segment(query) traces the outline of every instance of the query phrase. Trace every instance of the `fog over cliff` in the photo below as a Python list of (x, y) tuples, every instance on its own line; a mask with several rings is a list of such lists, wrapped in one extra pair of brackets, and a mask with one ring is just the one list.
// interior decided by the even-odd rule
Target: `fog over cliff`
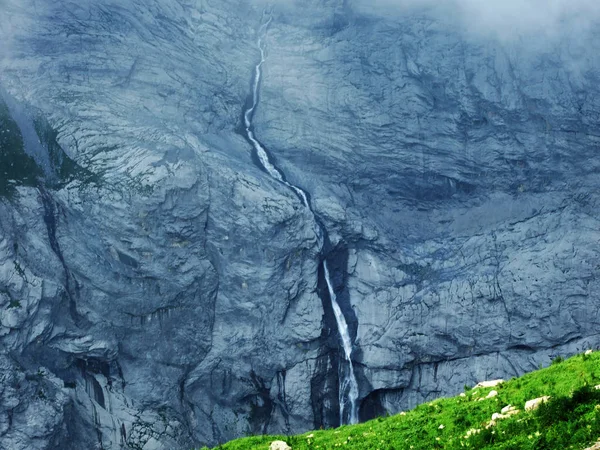
[(392, 14), (399, 16), (421, 10), (448, 21), (454, 20), (468, 31), (509, 39), (540, 34), (545, 37), (552, 36), (566, 32), (586, 33), (592, 25), (596, 25), (600, 16), (600, 4), (592, 0), (492, 0), (488, 1), (470, 0), (444, 0), (440, 1), (428, 0), (350, 0), (351, 5), (362, 12), (388, 16)]
[(600, 193), (600, 7), (590, 0), (507, 1), (218, 0), (0, 0), (0, 349), (0, 449), (183, 449), (216, 444), (250, 433), (293, 433), (347, 422), (401, 411), (483, 380), (517, 376), (557, 357), (599, 346)]

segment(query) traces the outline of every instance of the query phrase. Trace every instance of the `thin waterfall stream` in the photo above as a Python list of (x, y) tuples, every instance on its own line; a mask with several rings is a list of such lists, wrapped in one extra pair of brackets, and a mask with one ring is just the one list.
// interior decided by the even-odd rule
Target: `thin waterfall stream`
[[(344, 351), (344, 355), (348, 366), (348, 374), (340, 376), (339, 396), (340, 414), (340, 421), (342, 425), (348, 415), (348, 423), (353, 424), (358, 422), (357, 400), (358, 396), (358, 386), (351, 357), (352, 349), (352, 344), (347, 323), (339, 304), (330, 277), (327, 261), (324, 258), (323, 263), (324, 274), (330, 297), (338, 329), (339, 334), (341, 338)], [(350, 407), (348, 413), (346, 414), (346, 405), (348, 402)]]
[(271, 161), (267, 151), (256, 138), (253, 131), (252, 121), (254, 113), (258, 104), (260, 86), (262, 75), (262, 67), (266, 60), (266, 56), (263, 39), (267, 29), (271, 22), (272, 18), (269, 18), (267, 22), (260, 27), (258, 34), (258, 39), (257, 44), (261, 57), (260, 62), (256, 65), (253, 83), (252, 101), (250, 107), (244, 113), (245, 130), (248, 137), (257, 153), (260, 163), (270, 176), (292, 189), (301, 199), (306, 207), (310, 208), (309, 202), (306, 193), (301, 189), (293, 185), (286, 181), (284, 175)]
[[(357, 402), (359, 393), (357, 381), (351, 357), (353, 347), (346, 319), (338, 302), (326, 259), (322, 259), (322, 267), (341, 342), (344, 352), (344, 362), (340, 361), (339, 380), (339, 396), (340, 424), (353, 424), (358, 422), (358, 411)], [(255, 150), (261, 166), (270, 176), (293, 190), (305, 206), (313, 215), (322, 235), (326, 234), (320, 222), (316, 220), (316, 215), (311, 206), (308, 195), (303, 189), (288, 182), (283, 172), (275, 166), (270, 157), (268, 151), (259, 141), (254, 134), (253, 117), (259, 102), (259, 98), (263, 66), (266, 61), (265, 38), (267, 30), (272, 20), (270, 16), (267, 21), (261, 25), (258, 31), (257, 46), (260, 53), (260, 60), (255, 67), (252, 83), (252, 93), (250, 105), (244, 112), (244, 122), (246, 135)], [(324, 243), (320, 237), (320, 246)]]

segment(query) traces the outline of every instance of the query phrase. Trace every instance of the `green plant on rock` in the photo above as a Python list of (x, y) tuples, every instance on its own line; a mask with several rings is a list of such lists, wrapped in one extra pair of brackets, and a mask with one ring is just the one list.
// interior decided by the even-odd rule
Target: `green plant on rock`
[(32, 187), (37, 185), (39, 177), (43, 174), (41, 170), (30, 156), (26, 154), (21, 132), (16, 122), (12, 119), (7, 105), (0, 98), (0, 197), (12, 198), (15, 195), (17, 186), (28, 186)]
[(8, 309), (12, 309), (21, 308), (22, 306), (20, 301), (18, 300), (12, 299), (14, 300), (11, 300), (7, 308)]

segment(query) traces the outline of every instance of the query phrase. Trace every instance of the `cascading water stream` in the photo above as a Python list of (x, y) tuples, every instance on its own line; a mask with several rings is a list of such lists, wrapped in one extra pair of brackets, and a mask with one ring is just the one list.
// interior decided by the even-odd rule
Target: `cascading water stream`
[(255, 68), (251, 107), (245, 111), (244, 115), (245, 129), (248, 138), (256, 151), (262, 167), (268, 172), (270, 176), (283, 183), (294, 191), (299, 196), (306, 207), (310, 208), (306, 193), (301, 189), (291, 184), (286, 181), (283, 174), (270, 160), (267, 150), (259, 142), (254, 135), (252, 124), (252, 120), (256, 107), (258, 103), (260, 84), (262, 76), (262, 67), (266, 60), (265, 50), (263, 44), (263, 37), (272, 19), (270, 19), (259, 29), (257, 45), (260, 51), (261, 60)]
[[(339, 304), (333, 286), (327, 263), (323, 258), (323, 271), (329, 295), (344, 353), (345, 367), (340, 366), (339, 403), (340, 411), (340, 424), (352, 423), (358, 423), (357, 401), (359, 393), (353, 365), (351, 358), (352, 350), (352, 343), (347, 323)], [(272, 20), (271, 16), (259, 29), (258, 34), (257, 46), (260, 52), (260, 61), (255, 68), (252, 86), (252, 100), (249, 108), (244, 111), (244, 120), (246, 135), (255, 150), (262, 167), (270, 176), (293, 190), (304, 204), (316, 218), (311, 206), (306, 192), (286, 180), (283, 172), (272, 163), (267, 150), (258, 140), (254, 134), (252, 120), (259, 101), (259, 93), (262, 76), (262, 68), (266, 60), (266, 54), (264, 44), (264, 38), (268, 27)], [(322, 237), (319, 236), (319, 245), (322, 245)], [(319, 231), (324, 234), (320, 224)]]
[(343, 424), (346, 416), (345, 410), (347, 401), (350, 405), (348, 419), (348, 423), (354, 424), (358, 422), (357, 403), (358, 393), (358, 386), (351, 358), (352, 348), (352, 344), (347, 323), (342, 311), (337, 300), (337, 297), (333, 288), (327, 263), (324, 259), (323, 264), (324, 273), (338, 329), (342, 342), (345, 357), (348, 367), (348, 374), (340, 376), (339, 398), (341, 423)]

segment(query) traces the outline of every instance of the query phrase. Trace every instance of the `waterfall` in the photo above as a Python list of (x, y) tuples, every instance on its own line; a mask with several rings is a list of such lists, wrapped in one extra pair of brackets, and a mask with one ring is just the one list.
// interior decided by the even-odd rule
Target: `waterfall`
[(251, 106), (244, 113), (245, 130), (248, 138), (256, 151), (258, 157), (262, 166), (270, 176), (292, 189), (300, 198), (305, 206), (310, 208), (308, 199), (306, 193), (301, 189), (291, 184), (286, 181), (284, 175), (271, 161), (267, 151), (256, 138), (253, 131), (252, 121), (255, 110), (259, 100), (259, 93), (262, 74), (262, 67), (266, 60), (266, 54), (263, 42), (263, 37), (272, 19), (271, 18), (259, 29), (257, 45), (260, 52), (261, 59), (255, 68)]
[[(339, 393), (340, 424), (353, 424), (358, 422), (357, 400), (359, 395), (357, 382), (351, 357), (352, 351), (352, 344), (347, 323), (336, 297), (326, 259), (322, 261), (324, 275), (329, 295), (344, 353), (344, 364), (340, 360)], [(303, 190), (287, 181), (284, 174), (272, 161), (266, 148), (259, 142), (254, 133), (252, 120), (259, 102), (260, 87), (262, 78), (262, 69), (266, 59), (266, 53), (264, 39), (268, 27), (272, 20), (271, 16), (260, 28), (258, 34), (257, 46), (260, 52), (260, 62), (255, 66), (250, 106), (244, 112), (244, 122), (246, 135), (255, 150), (262, 168), (273, 178), (285, 185), (296, 193), (306, 208), (308, 208), (316, 220), (316, 216), (310, 204), (307, 193)], [(324, 234), (323, 230), (319, 224), (319, 233)]]
[(327, 263), (324, 259), (323, 264), (324, 274), (329, 293), (332, 306), (334, 313), (339, 334), (341, 338), (345, 357), (348, 367), (348, 373), (344, 374), (341, 370), (339, 393), (340, 417), (340, 422), (344, 425), (346, 417), (345, 409), (347, 404), (349, 405), (348, 423), (353, 424), (358, 422), (357, 404), (358, 394), (358, 384), (355, 375), (353, 365), (351, 358), (352, 348), (352, 344), (346, 320), (340, 307), (332, 285)]

